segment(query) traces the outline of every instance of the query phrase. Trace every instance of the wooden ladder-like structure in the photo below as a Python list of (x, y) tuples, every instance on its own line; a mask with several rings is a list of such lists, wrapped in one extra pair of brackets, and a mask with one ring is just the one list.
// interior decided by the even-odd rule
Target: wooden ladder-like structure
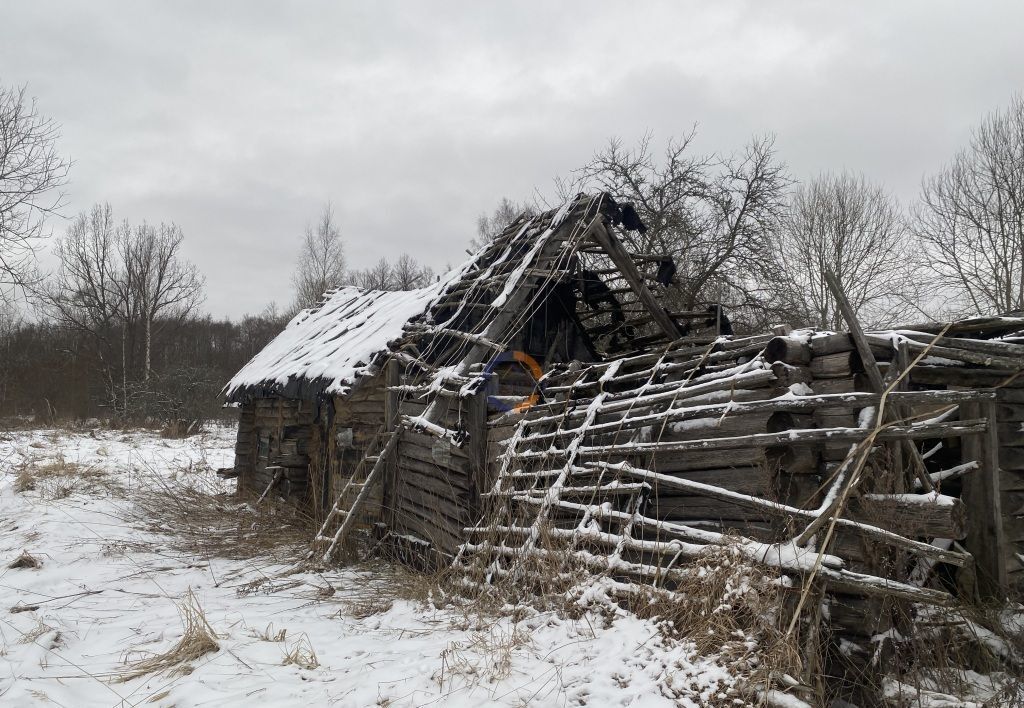
[[(361, 509), (368, 499), (373, 488), (382, 481), (388, 460), (395, 450), (403, 427), (399, 427), (387, 432), (383, 427), (378, 430), (367, 449), (367, 453), (356, 466), (351, 476), (345, 483), (314, 540), (310, 558), (320, 557), (322, 563), (330, 563), (334, 555), (354, 528)], [(340, 519), (337, 529), (331, 534), (331, 529)]]

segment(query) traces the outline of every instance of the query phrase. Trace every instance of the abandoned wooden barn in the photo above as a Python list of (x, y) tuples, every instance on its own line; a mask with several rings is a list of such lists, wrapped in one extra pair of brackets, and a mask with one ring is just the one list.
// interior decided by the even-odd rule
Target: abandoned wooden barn
[(629, 208), (600, 193), (579, 196), (555, 211), (519, 219), (447, 278), (422, 291), (377, 294), (344, 287), (298, 318), (234, 378), (226, 392), (242, 408), (235, 468), (241, 490), (295, 497), (325, 516), (315, 549), (327, 561), (359, 522), (374, 521), (396, 543), (462, 568), (471, 582), (487, 583), (528, 572), (525, 562), (570, 563), (634, 580), (670, 585), (686, 559), (715, 544), (730, 544), (755, 562), (771, 565), (796, 578), (818, 578), (833, 598), (832, 621), (867, 639), (895, 620), (871, 598), (944, 604), (955, 595), (1007, 596), (1024, 586), (1024, 319), (990, 318), (864, 333), (848, 311), (849, 332), (782, 331), (754, 336), (720, 336), (721, 311), (713, 306), (673, 313), (672, 262), (658, 254), (627, 252), (620, 229), (643, 228)]

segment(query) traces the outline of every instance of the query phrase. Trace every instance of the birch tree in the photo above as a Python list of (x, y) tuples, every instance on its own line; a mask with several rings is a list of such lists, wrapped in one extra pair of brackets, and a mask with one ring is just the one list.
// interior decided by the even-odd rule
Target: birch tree
[(370, 290), (395, 290), (395, 276), (393, 267), (385, 258), (381, 258), (376, 264), (369, 268), (352, 273), (352, 282), (359, 287)]
[(123, 401), (119, 393), (123, 388), (127, 375), (125, 364), (124, 343), (127, 308), (124, 270), (118, 258), (117, 231), (110, 204), (96, 204), (89, 213), (80, 213), (68, 228), (65, 236), (57, 241), (54, 251), (60, 266), (42, 296), (54, 319), (62, 325), (85, 336), (103, 384), (108, 404), (116, 410), (123, 409)]
[(522, 214), (533, 216), (538, 212), (534, 206), (526, 202), (517, 202), (504, 197), (490, 214), (484, 213), (479, 216), (477, 222), (477, 236), (470, 241), (470, 250), (475, 252), (484, 247), (504, 231), (506, 227)]
[(330, 203), (324, 206), (316, 225), (307, 225), (300, 248), (299, 260), (292, 279), (297, 309), (307, 308), (316, 304), (327, 290), (342, 285), (346, 279), (346, 264), (341, 234)]
[(395, 290), (405, 291), (420, 288), (430, 284), (433, 278), (433, 270), (420, 264), (408, 254), (402, 253), (391, 267), (392, 285)]
[(203, 299), (204, 279), (193, 264), (181, 257), (180, 249), (184, 237), (180, 227), (173, 223), (154, 226), (145, 223), (123, 233), (119, 245), (125, 270), (124, 286), (126, 290), (125, 301), (136, 307), (143, 332), (143, 382), (149, 382), (151, 373), (153, 331), (159, 320), (181, 321), (191, 315)]

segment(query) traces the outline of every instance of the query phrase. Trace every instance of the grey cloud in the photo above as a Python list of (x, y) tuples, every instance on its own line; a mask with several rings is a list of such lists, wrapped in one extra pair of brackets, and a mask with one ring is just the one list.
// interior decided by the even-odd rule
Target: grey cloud
[(700, 150), (736, 150), (754, 133), (774, 132), (781, 155), (799, 179), (833, 168), (850, 167), (883, 181), (906, 202), (914, 198), (921, 175), (946, 161), (981, 115), (1007, 101), (1024, 83), (1018, 33), (1024, 8), (1015, 2), (968, 4), (918, 1), (901, 3), (642, 3), (486, 3), (25, 2), (6, 8), (0, 30), (0, 82), (29, 84), (44, 110), (65, 125), (61, 147), (75, 159), (69, 213), (107, 199), (121, 218), (177, 221), (185, 229), (188, 254), (208, 276), (208, 307), (214, 314), (235, 316), (287, 298), (295, 245), (304, 225), (328, 198), (334, 201), (354, 267), (404, 250), (438, 268), (460, 260), (478, 214), (502, 198), (551, 193), (552, 177), (569, 174), (613, 134), (631, 142), (650, 129), (660, 141), (698, 124)]

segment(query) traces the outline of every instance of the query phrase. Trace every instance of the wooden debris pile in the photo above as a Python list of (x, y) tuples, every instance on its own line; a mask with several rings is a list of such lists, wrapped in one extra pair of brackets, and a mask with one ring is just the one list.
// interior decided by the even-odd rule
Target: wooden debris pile
[(676, 344), (655, 352), (591, 364), (571, 364), (550, 372), (543, 382), (546, 401), (517, 417), (505, 416), (489, 423), (493, 482), (488, 513), (471, 528), (457, 559), (472, 583), (531, 583), (531, 575), (573, 564), (594, 572), (671, 589), (686, 576), (686, 560), (715, 544), (735, 546), (754, 563), (771, 566), (794, 579), (794, 621), (821, 621), (822, 588), (831, 626), (867, 659), (877, 658), (870, 640), (905, 623), (913, 602), (944, 606), (960, 596), (1004, 594), (1024, 584), (1024, 541), (1020, 514), (1024, 491), (1024, 376), (1023, 320), (998, 318), (895, 331), (836, 333), (801, 331), (784, 336), (723, 337), (709, 343)]

